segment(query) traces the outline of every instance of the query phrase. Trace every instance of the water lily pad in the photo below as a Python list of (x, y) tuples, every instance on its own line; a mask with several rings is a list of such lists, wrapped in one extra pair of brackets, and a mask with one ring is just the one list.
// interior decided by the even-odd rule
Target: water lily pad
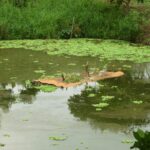
[(59, 141), (63, 141), (67, 139), (66, 137), (59, 137), (51, 136), (53, 137), (49, 137), (49, 140)]
[(8, 59), (6, 58), (2, 59), (5, 61), (8, 61)]
[(57, 88), (57, 87), (49, 85), (42, 85), (38, 86), (35, 86), (35, 88), (40, 90), (44, 92), (52, 92), (56, 90)]
[(95, 97), (96, 95), (97, 94), (92, 93), (87, 96), (89, 97)]
[(70, 63), (67, 65), (71, 66), (75, 66), (77, 64), (73, 63)]
[[(88, 39), (72, 39), (65, 42), (64, 41), (66, 40), (58, 40), (57, 42), (53, 42), (53, 40), (47, 40), (49, 41), (43, 44), (43, 40), (26, 40), (20, 41), (22, 40), (16, 41), (17, 40), (9, 41), (11, 40), (5, 41), (0, 41), (0, 48), (19, 48), (19, 47), (27, 49), (31, 49), (37, 51), (41, 50), (42, 51), (44, 50), (47, 54), (52, 55), (59, 55), (66, 54), (64, 55), (84, 56), (95, 56), (102, 57), (109, 60), (128, 60), (126, 59), (136, 62), (148, 62), (150, 61), (149, 52), (148, 54), (149, 47), (147, 46), (132, 45), (129, 43), (121, 41), (113, 40), (104, 40), (99, 44), (94, 43), (92, 39), (86, 40)], [(23, 45), (21, 44), (24, 43)], [(120, 45), (121, 42), (121, 47)], [(32, 56), (34, 55), (29, 55)]]
[(41, 74), (45, 73), (45, 70), (36, 70), (33, 72)]
[(144, 102), (141, 100), (140, 100), (131, 101), (135, 104), (142, 104)]
[(37, 63), (40, 61), (36, 60), (32, 62)]
[(108, 101), (114, 99), (114, 96), (102, 96), (101, 99), (102, 97), (102, 101)]
[(96, 108), (96, 111), (102, 111), (102, 108)]
[(104, 108), (110, 105), (107, 103), (101, 102), (103, 103), (95, 104), (91, 105), (98, 108)]
[(13, 80), (17, 78), (18, 77), (10, 77), (11, 80)]

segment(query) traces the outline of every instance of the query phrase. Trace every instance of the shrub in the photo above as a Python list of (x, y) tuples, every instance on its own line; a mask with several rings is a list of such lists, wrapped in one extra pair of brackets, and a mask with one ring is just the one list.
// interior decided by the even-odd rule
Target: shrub
[(134, 41), (139, 32), (139, 19), (140, 21), (139, 14), (136, 12), (130, 11), (128, 14), (124, 12), (124, 10), (113, 5), (108, 4), (100, 2), (96, 0), (75, 0), (77, 1), (71, 0), (42, 0), (44, 1), (36, 0), (37, 1), (31, 0), (22, 0), (26, 2), (26, 5), (23, 7), (17, 7), (8, 2), (1, 0), (0, 3), (0, 21), (1, 19), (0, 25), (3, 31), (0, 34), (0, 39), (26, 39), (43, 38), (41, 39), (48, 38), (63, 38), (78, 37), (95, 38), (116, 39), (120, 39), (125, 40)]
[(150, 148), (150, 132), (146, 131), (145, 132), (139, 129), (138, 131), (134, 132), (133, 133), (134, 136), (136, 140), (134, 144), (131, 148), (131, 149), (136, 148), (138, 148), (140, 150), (149, 150)]

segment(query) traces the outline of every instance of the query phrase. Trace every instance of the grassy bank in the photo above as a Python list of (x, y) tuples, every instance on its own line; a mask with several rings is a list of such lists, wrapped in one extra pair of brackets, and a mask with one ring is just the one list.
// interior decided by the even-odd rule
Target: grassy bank
[(112, 40), (84, 39), (73, 39), (71, 40), (18, 40), (4, 41), (0, 41), (0, 48), (20, 48), (31, 49), (37, 51), (41, 51), (45, 52), (50, 55), (64, 55), (85, 56), (96, 56), (100, 57), (101, 61), (104, 57), (104, 59), (115, 60), (128, 60), (136, 62), (150, 62), (150, 46), (141, 46), (122, 41)]
[(0, 39), (37, 39), (60, 38), (80, 37), (89, 38), (117, 39), (127, 40), (134, 42), (139, 34), (140, 30), (139, 24), (142, 22), (142, 18), (136, 10), (132, 10), (127, 13), (122, 9), (108, 3), (103, 3), (98, 0), (41, 0), (43, 1), (38, 0), (32, 1), (34, 0), (28, 0), (28, 3), (23, 7), (16, 6), (9, 2), (2, 0), (0, 3)]

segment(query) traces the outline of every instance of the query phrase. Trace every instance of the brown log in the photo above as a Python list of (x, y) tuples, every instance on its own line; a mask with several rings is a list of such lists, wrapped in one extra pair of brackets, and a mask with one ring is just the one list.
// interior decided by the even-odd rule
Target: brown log
[(85, 78), (79, 82), (72, 83), (68, 83), (59, 78), (55, 78), (51, 79), (53, 78), (41, 79), (35, 80), (32, 82), (44, 84), (53, 85), (57, 87), (61, 87), (65, 88), (72, 87), (88, 82), (97, 81), (107, 79), (120, 77), (124, 75), (125, 74), (121, 71), (116, 71), (118, 72), (102, 72), (101, 74), (97, 75), (92, 75), (88, 78)]

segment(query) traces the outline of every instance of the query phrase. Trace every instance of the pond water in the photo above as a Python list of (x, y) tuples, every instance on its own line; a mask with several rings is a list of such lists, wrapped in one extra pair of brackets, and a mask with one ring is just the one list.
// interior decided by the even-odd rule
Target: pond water
[[(132, 143), (125, 144), (124, 141), (133, 140), (132, 131), (137, 128), (150, 129), (150, 63), (137, 64), (129, 62), (107, 61), (100, 58), (90, 57), (50, 56), (42, 52), (35, 52), (30, 50), (18, 49), (0, 49), (0, 145), (1, 145), (0, 149), (7, 150), (87, 150), (129, 150)], [(125, 72), (125, 76), (115, 79), (111, 79), (94, 83), (89, 83), (76, 87), (65, 89), (58, 88), (55, 92), (44, 92), (33, 89), (27, 89), (25, 85), (25, 81), (28, 80), (38, 79), (41, 75), (55, 75), (63, 72), (68, 73), (84, 73), (84, 69), (83, 65), (88, 61), (92, 72), (97, 68), (114, 71), (118, 70), (122, 70)], [(102, 111), (97, 111), (93, 105), (110, 98), (108, 107), (102, 108)]]

